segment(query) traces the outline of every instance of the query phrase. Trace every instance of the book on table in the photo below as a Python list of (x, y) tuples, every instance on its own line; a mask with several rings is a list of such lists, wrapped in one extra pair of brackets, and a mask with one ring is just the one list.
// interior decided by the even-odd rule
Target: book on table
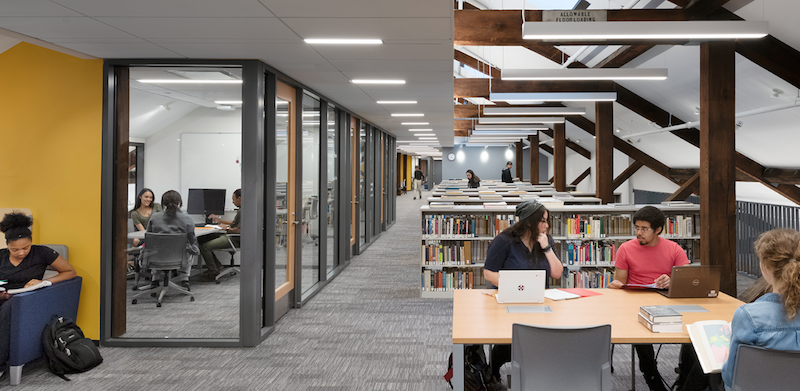
[(640, 312), (638, 315), (639, 322), (651, 331), (657, 333), (678, 333), (683, 332), (683, 322), (663, 323), (655, 323), (650, 321)]
[(640, 314), (651, 323), (673, 323), (682, 321), (682, 315), (669, 306), (640, 306)]
[(687, 330), (704, 373), (717, 373), (721, 372), (722, 367), (727, 358), (728, 352), (730, 347), (731, 327), (731, 323), (720, 320), (712, 320), (710, 321), (702, 321), (696, 322), (687, 326)]

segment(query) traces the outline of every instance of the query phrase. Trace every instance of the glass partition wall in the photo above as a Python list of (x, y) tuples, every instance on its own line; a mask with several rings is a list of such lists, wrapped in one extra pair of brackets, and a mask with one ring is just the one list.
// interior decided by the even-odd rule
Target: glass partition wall
[[(351, 243), (350, 225), (356, 226), (356, 252), (365, 248), (382, 232), (395, 198), (386, 186), (392, 184), (387, 149), (393, 137), (343, 111), (299, 85), (283, 82), (263, 63), (256, 61), (107, 60), (104, 65), (106, 80), (104, 118), (102, 236), (102, 342), (109, 346), (256, 346), (273, 330), (275, 320), (317, 294), (326, 282), (346, 266)], [(173, 272), (155, 273), (147, 262), (164, 245), (150, 234), (168, 231), (179, 232), (189, 249), (181, 266)], [(157, 306), (162, 287), (170, 288)], [(162, 207), (168, 204), (170, 215), (166, 217)]]

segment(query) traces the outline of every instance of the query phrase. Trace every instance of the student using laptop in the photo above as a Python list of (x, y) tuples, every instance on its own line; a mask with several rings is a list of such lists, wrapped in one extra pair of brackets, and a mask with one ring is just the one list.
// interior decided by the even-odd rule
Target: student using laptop
[[(490, 244), (487, 253), (484, 269), (484, 276), (495, 288), (498, 284), (500, 270), (545, 270), (546, 277), (560, 278), (564, 269), (553, 248), (554, 242), (551, 236), (546, 233), (549, 227), (549, 214), (546, 208), (536, 200), (529, 200), (518, 205), (515, 211), (518, 221), (500, 233)], [(500, 366), (511, 359), (511, 352), (510, 345), (495, 345), (491, 355), (493, 375), (498, 379)]]
[[(656, 288), (668, 288), (670, 284), (670, 274), (673, 266), (681, 266), (690, 263), (686, 254), (678, 244), (665, 238), (659, 237), (665, 223), (665, 216), (661, 210), (652, 206), (645, 206), (637, 211), (633, 216), (636, 238), (622, 244), (617, 251), (615, 262), (615, 278), (607, 287), (617, 289), (622, 288), (629, 284), (637, 284), (642, 285), (655, 284)], [(635, 345), (639, 360), (639, 366), (650, 389), (660, 391), (668, 390), (658, 372), (653, 345)], [(691, 353), (692, 346), (682, 346), (682, 355)], [(681, 367), (681, 372), (688, 372), (689, 368)]]

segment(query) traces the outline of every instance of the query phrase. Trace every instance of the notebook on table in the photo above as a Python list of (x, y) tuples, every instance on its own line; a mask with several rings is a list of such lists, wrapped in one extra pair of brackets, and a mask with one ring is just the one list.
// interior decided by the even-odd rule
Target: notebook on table
[(513, 303), (543, 303), (545, 296), (545, 287), (546, 273), (542, 270), (499, 270), (498, 292), (495, 296), (498, 303), (504, 304)]
[(702, 266), (673, 266), (670, 279), (670, 286), (668, 290), (658, 290), (659, 293), (669, 298), (714, 298), (718, 296), (720, 283), (721, 271), (721, 266), (715, 265), (706, 265)]

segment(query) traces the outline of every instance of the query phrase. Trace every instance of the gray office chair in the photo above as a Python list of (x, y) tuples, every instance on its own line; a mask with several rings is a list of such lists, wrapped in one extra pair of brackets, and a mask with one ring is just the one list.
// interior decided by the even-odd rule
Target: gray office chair
[(215, 283), (220, 284), (220, 278), (225, 275), (229, 275), (233, 276), (240, 272), (239, 268), (235, 266), (235, 262), (234, 257), (238, 249), (233, 242), (232, 237), (240, 238), (240, 234), (225, 234), (226, 237), (230, 245), (230, 249), (224, 250), (230, 254), (230, 266), (224, 268), (216, 275), (215, 279)]
[(513, 324), (512, 333), (511, 390), (515, 391), (528, 390), (598, 390), (611, 391), (610, 353), (611, 324), (581, 327), (553, 327)]
[(800, 352), (774, 350), (752, 345), (739, 345), (735, 365), (731, 390), (738, 391), (763, 390), (777, 391), (788, 390), (797, 390), (800, 385)]
[[(61, 256), (68, 261), (69, 259), (68, 252), (68, 248), (66, 245), (56, 244), (42, 244), (42, 245), (50, 248), (57, 252)], [(45, 271), (44, 276), (43, 274), (43, 279), (47, 279), (55, 276), (59, 274), (52, 266), (48, 266)]]
[(187, 238), (186, 234), (182, 233), (170, 234), (145, 232), (145, 239), (146, 244), (143, 253), (142, 267), (157, 272), (162, 272), (163, 277), (160, 286), (154, 286), (150, 289), (144, 290), (140, 287), (141, 292), (134, 296), (132, 300), (132, 304), (136, 305), (139, 297), (157, 290), (157, 307), (161, 307), (162, 301), (167, 292), (171, 290), (175, 290), (182, 294), (190, 296), (190, 301), (194, 301), (194, 294), (188, 290), (170, 280), (172, 272), (182, 269), (185, 263), (190, 256), (186, 251)]

